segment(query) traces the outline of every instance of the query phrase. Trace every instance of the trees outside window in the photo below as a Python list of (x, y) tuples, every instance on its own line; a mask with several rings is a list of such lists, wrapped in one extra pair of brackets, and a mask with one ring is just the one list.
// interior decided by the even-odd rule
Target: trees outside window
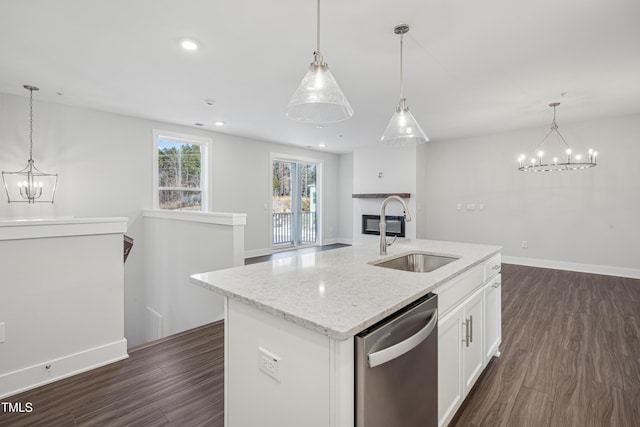
[(157, 156), (156, 169), (157, 174), (156, 183), (157, 208), (172, 210), (193, 210), (198, 211), (207, 210), (205, 201), (206, 197), (206, 158), (207, 144), (200, 141), (195, 141), (191, 139), (185, 139), (163, 133), (158, 133), (155, 139)]

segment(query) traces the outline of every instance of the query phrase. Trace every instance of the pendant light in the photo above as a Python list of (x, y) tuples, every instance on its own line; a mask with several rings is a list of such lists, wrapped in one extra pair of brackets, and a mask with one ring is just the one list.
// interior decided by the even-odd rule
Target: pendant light
[(519, 166), (518, 170), (529, 172), (542, 172), (585, 169), (596, 166), (596, 158), (598, 153), (590, 148), (586, 159), (580, 154), (574, 154), (568, 144), (558, 130), (558, 126), (556, 122), (556, 109), (561, 103), (555, 102), (548, 105), (553, 108), (553, 118), (550, 130), (548, 134), (538, 146), (536, 150), (536, 155), (528, 160), (527, 156), (523, 154), (518, 158)]
[(286, 111), (287, 118), (299, 122), (319, 124), (338, 122), (348, 119), (353, 115), (353, 110), (330, 71), (327, 63), (324, 62), (320, 49), (320, 0), (317, 0), (317, 47), (314, 53), (314, 59), (288, 104)]
[(16, 172), (2, 172), (2, 176), (9, 203), (15, 202), (34, 203), (53, 203), (57, 182), (58, 174), (51, 174), (42, 172), (36, 168), (33, 158), (33, 91), (39, 91), (38, 87), (27, 85), (22, 86), (30, 92), (30, 131), (29, 138), (30, 144), (29, 159), (25, 168)]
[(405, 145), (426, 143), (429, 139), (415, 119), (407, 105), (403, 90), (403, 37), (409, 30), (409, 26), (405, 24), (399, 24), (394, 29), (394, 33), (400, 36), (400, 99), (399, 104), (381, 138), (382, 144), (395, 145)]

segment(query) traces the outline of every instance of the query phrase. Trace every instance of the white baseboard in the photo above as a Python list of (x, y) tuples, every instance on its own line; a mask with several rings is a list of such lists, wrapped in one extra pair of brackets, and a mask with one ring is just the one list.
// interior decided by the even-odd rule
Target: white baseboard
[(245, 259), (247, 258), (251, 258), (261, 256), (270, 255), (274, 252), (269, 248), (261, 248), (263, 249), (246, 250), (245, 253)]
[(323, 246), (335, 244), (347, 244), (351, 245), (353, 240), (354, 239), (348, 238), (342, 238), (339, 237), (335, 238), (329, 238), (324, 240), (323, 242)]
[[(126, 338), (122, 340), (45, 362), (0, 375), (0, 399), (13, 395), (53, 382), (115, 362), (128, 358)], [(45, 369), (48, 364), (51, 369)]]
[(596, 274), (640, 279), (640, 270), (638, 269), (610, 266), (576, 263), (560, 261), (539, 259), (508, 256), (502, 255), (502, 263), (544, 268), (582, 272)]

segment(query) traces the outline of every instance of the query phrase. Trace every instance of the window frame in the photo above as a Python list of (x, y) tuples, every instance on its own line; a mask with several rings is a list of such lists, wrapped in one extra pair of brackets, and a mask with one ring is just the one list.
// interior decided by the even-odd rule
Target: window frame
[[(210, 187), (209, 176), (209, 155), (213, 142), (211, 138), (157, 129), (153, 129), (153, 195), (153, 208), (156, 209), (169, 212), (173, 211), (182, 212), (187, 212), (182, 209), (170, 209), (160, 208), (159, 201), (159, 193), (160, 189), (159, 182), (159, 158), (158, 153), (160, 140), (167, 140), (178, 143), (196, 145), (200, 146), (201, 157), (200, 162), (200, 191), (202, 192), (201, 201), (200, 212), (210, 212), (210, 202), (209, 191)], [(193, 191), (193, 189), (185, 188), (185, 190)]]

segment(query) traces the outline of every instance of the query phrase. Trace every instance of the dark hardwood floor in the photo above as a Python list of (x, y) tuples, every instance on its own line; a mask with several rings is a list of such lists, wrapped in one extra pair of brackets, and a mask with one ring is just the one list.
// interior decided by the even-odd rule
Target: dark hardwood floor
[[(509, 265), (504, 264), (502, 293), (503, 330), (502, 357), (494, 359), (476, 384), (451, 424), (457, 427), (501, 426), (516, 427), (640, 426), (640, 280)], [(0, 426), (207, 426), (218, 427), (223, 425), (223, 323), (212, 324), (132, 350), (129, 359), (1, 400), (5, 402), (32, 402), (33, 412), (26, 414), (12, 414), (0, 411)]]
[(565, 427), (576, 426), (623, 426), (640, 427), (640, 280), (503, 264), (502, 313), (503, 339), (500, 358), (495, 358), (474, 387), (450, 426), (462, 427), (497, 426)]
[(221, 321), (130, 350), (129, 359), (74, 376), (27, 392), (2, 399), (3, 402), (31, 403), (33, 409), (31, 413), (6, 413), (0, 408), (0, 426), (41, 426), (46, 427), (65, 426), (223, 426), (224, 326)]

